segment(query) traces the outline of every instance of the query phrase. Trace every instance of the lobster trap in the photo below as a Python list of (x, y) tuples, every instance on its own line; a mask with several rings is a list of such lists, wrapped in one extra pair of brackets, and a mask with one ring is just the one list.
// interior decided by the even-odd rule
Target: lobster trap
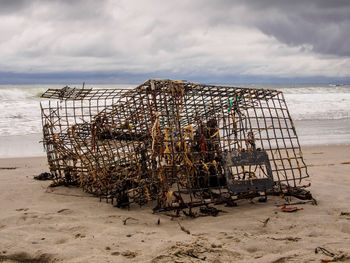
[(134, 203), (142, 206), (151, 200), (156, 202), (155, 211), (179, 210), (221, 203), (232, 204), (236, 199), (249, 198), (277, 193), (292, 194), (307, 199), (311, 198), (311, 194), (301, 188), (303, 179), (308, 177), (307, 169), (303, 159), (295, 128), (281, 91), (223, 86), (205, 85), (181, 81), (151, 79), (133, 89), (82, 89), (66, 87), (62, 89), (49, 89), (41, 97), (51, 99), (41, 104), (44, 146), (46, 151), (50, 170), (58, 184), (72, 184), (79, 185), (86, 191), (109, 201), (119, 207), (129, 206)]

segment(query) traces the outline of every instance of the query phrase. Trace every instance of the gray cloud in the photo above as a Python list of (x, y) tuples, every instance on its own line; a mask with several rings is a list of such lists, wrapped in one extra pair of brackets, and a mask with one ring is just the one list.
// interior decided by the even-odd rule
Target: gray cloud
[(24, 0), (1, 0), (0, 3), (0, 14), (7, 14), (21, 11), (27, 7), (28, 7), (32, 4), (28, 1)]
[(87, 71), (117, 71), (141, 73), (154, 72), (165, 72), (198, 75), (202, 74), (225, 75), (235, 74), (289, 76), (307, 75), (348, 76), (350, 71), (350, 50), (349, 43), (350, 22), (348, 17), (350, 5), (345, 1), (301, 1), (253, 0), (249, 1), (217, 0), (168, 1), (156, 0), (148, 1), (106, 0), (102, 1), (88, 0), (70, 1), (66, 0), (38, 1), (1, 0), (0, 18), (2, 22), (0, 26), (0, 71), (25, 72)]
[(350, 8), (350, 2), (338, 0), (330, 1), (325, 0), (311, 1), (279, 1), (272, 0), (268, 1), (256, 1), (254, 6), (252, 3), (250, 6), (255, 12), (255, 26), (262, 30), (265, 34), (273, 36), (280, 41), (289, 45), (310, 45), (314, 51), (323, 54), (327, 54), (341, 56), (350, 56), (350, 45), (346, 44), (350, 41)]

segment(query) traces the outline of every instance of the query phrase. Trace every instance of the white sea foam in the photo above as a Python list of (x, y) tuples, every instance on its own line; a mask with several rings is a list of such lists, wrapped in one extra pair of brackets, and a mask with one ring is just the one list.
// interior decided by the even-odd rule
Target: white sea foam
[(300, 87), (283, 87), (278, 89), (284, 92), (288, 107), (292, 117), (295, 120), (333, 120), (350, 118), (350, 86), (332, 87), (334, 86), (304, 86)]
[(350, 93), (317, 93), (313, 94), (284, 94), (292, 117), (296, 120), (314, 119), (323, 120), (328, 120), (350, 118)]
[[(23, 135), (42, 133), (42, 127), (40, 106), (40, 102), (44, 101), (39, 97), (43, 92), (49, 88), (62, 88), (62, 85), (0, 85), (0, 136)], [(97, 85), (96, 88), (106, 88), (121, 87), (130, 88), (130, 85)]]
[[(277, 87), (272, 87), (283, 91), (293, 120), (325, 120), (350, 119), (350, 86), (336, 87), (320, 86), (304, 86), (294, 87), (281, 86)], [(40, 99), (38, 95), (48, 88), (60, 88), (62, 85), (29, 86), (25, 85), (19, 86), (2, 85), (0, 88), (0, 136), (19, 135), (23, 135), (37, 133), (41, 133)], [(107, 86), (98, 85), (95, 87), (113, 87), (113, 85)], [(131, 87), (127, 85), (124, 86), (118, 85), (118, 87)]]
[[(305, 86), (291, 87), (285, 86), (265, 87), (263, 88), (276, 89), (283, 91), (285, 97), (292, 117), (296, 122), (296, 126), (300, 141), (302, 145), (350, 143), (350, 86), (339, 87), (319, 86)], [(0, 85), (0, 157), (37, 156), (44, 154), (42, 146), (39, 142), (42, 135), (40, 104), (41, 100), (38, 96), (48, 88), (62, 88), (62, 85), (48, 85), (32, 86), (24, 85), (20, 86)], [(122, 88), (133, 87), (129, 85), (95, 85), (96, 88), (111, 88), (115, 87)]]
[(40, 105), (39, 98), (35, 96), (40, 90), (28, 89), (20, 89), (16, 88), (10, 89), (6, 89), (2, 88), (0, 91), (0, 135), (22, 135), (41, 132)]

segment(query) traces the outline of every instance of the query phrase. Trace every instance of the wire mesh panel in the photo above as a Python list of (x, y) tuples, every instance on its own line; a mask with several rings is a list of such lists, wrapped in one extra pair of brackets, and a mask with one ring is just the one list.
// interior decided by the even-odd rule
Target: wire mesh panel
[(222, 86), (204, 85), (180, 81), (151, 79), (131, 90), (72, 89), (67, 87), (60, 90), (49, 90), (43, 94), (43, 98), (58, 99), (57, 103), (42, 104), (43, 133), (45, 146), (51, 171), (56, 175), (56, 181), (80, 185), (84, 190), (113, 202), (120, 208), (134, 203), (142, 205), (151, 200), (156, 200), (155, 211), (178, 210), (216, 203), (229, 203), (236, 199), (265, 195), (269, 193), (298, 193), (303, 179), (308, 176), (295, 129), (282, 93), (276, 90), (256, 89)]

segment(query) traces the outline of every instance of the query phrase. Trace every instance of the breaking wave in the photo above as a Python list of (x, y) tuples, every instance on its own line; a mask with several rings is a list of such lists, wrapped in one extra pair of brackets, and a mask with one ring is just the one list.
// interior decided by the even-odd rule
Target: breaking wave
[[(265, 87), (266, 88), (277, 89), (283, 91), (291, 115), (294, 120), (327, 120), (350, 119), (350, 86), (335, 87), (331, 86), (300, 86), (296, 87), (284, 86)], [(9, 135), (23, 135), (37, 133), (41, 133), (40, 99), (39, 95), (48, 88), (61, 88), (63, 85), (45, 85), (35, 86), (23, 85), (19, 86), (7, 85), (2, 85), (0, 88), (0, 136)], [(94, 87), (106, 87), (105, 85), (97, 85)], [(109, 85), (108, 87), (113, 87), (113, 85)], [(259, 88), (257, 85), (253, 87)]]

